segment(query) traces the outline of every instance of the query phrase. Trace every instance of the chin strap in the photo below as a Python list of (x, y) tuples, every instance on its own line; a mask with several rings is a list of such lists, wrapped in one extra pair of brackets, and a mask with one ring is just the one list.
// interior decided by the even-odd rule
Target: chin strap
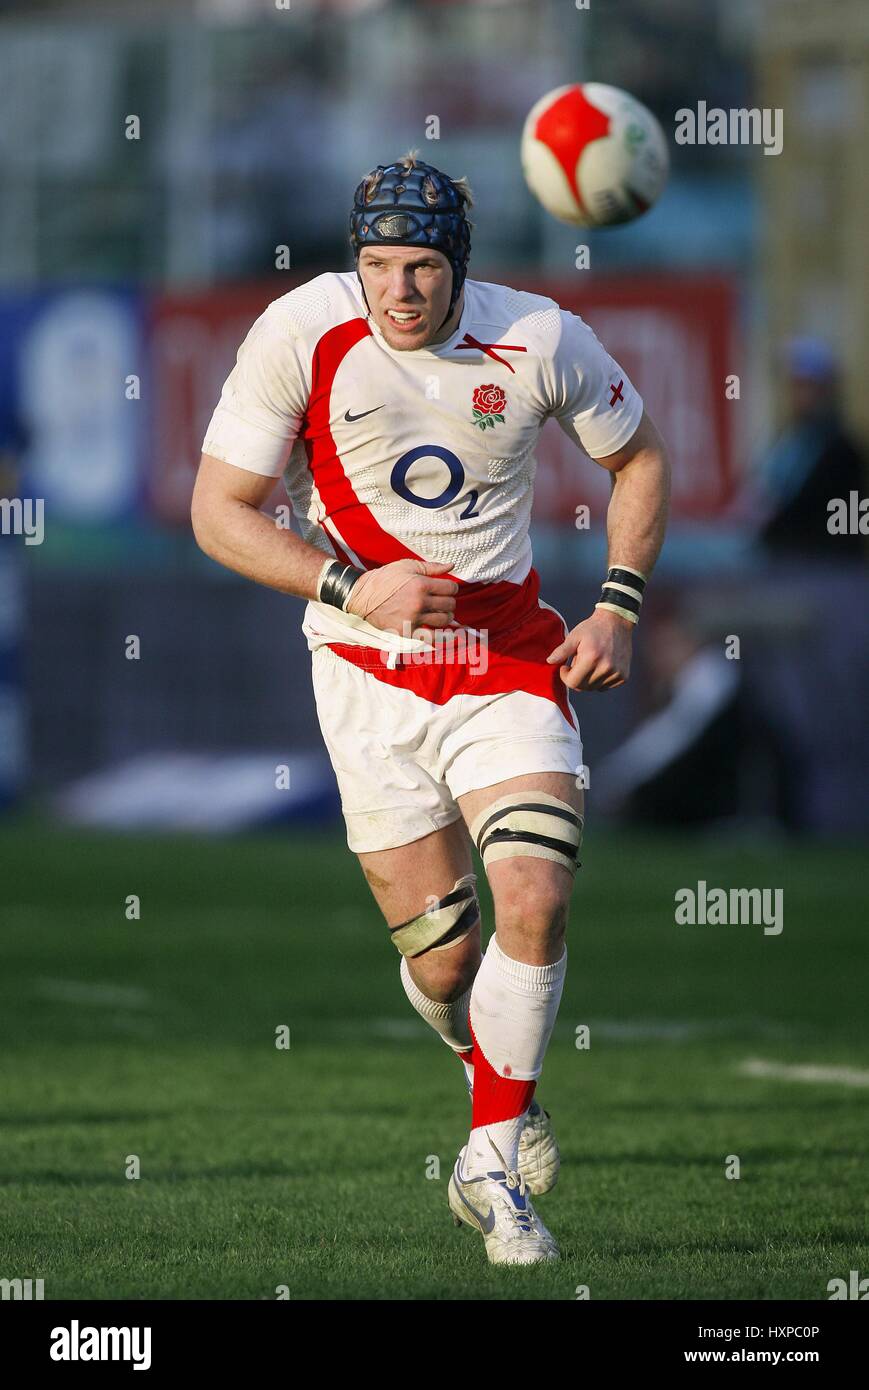
[[(458, 295), (454, 301), (451, 291), (451, 298), (447, 313), (444, 320), (442, 322), (436, 332), (439, 333), (450, 319), (456, 307), (456, 303), (458, 302)], [(453, 288), (455, 285), (455, 273), (453, 270)]]

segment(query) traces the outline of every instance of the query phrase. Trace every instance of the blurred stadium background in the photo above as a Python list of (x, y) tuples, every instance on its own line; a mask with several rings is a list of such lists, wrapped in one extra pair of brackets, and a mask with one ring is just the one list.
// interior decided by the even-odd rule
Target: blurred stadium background
[[(722, 843), (751, 849), (727, 861), (728, 883), (782, 886), (815, 863), (814, 897), (798, 888), (805, 953), (756, 1005), (789, 1020), (791, 1042), (842, 1043), (830, 1062), (869, 1057), (845, 983), (823, 973), (822, 918), (846, 951), (859, 950), (856, 851), (869, 831), (867, 538), (829, 533), (827, 500), (865, 494), (869, 401), (869, 162), (869, 10), (855, 0), (593, 0), (587, 11), (563, 0), (291, 0), (177, 0), (139, 5), (29, 2), (2, 6), (0, 45), (0, 499), (44, 499), (44, 539), (29, 545), (7, 520), (0, 536), (0, 888), (13, 949), (6, 989), (22, 1010), (8, 1046), (69, 1022), (76, 992), (30, 992), (54, 942), (69, 975), (122, 990), (99, 1023), (75, 1024), (80, 1042), (134, 1044), (138, 965), (98, 935), (118, 908), (100, 899), (101, 881), (132, 894), (110, 868), (141, 863), (132, 832), (161, 832), (176, 888), (187, 832), (225, 837), (190, 860), (228, 888), (237, 872), (285, 942), (274, 967), (292, 973), (295, 929), (316, 957), (317, 885), (306, 880), (284, 923), (261, 879), (275, 864), (285, 902), (311, 854), (345, 879), (332, 915), (355, 912), (374, 945), (359, 967), (378, 972), (396, 1015), (404, 1008), (375, 919), (346, 850), (334, 783), (317, 728), (299, 604), (224, 573), (197, 550), (187, 519), (204, 429), (247, 327), (269, 301), (320, 271), (351, 268), (346, 222), (353, 188), (366, 170), (411, 148), (475, 187), (472, 276), (548, 293), (583, 315), (629, 372), (671, 447), (675, 473), (672, 529), (647, 602), (634, 677), (621, 692), (576, 700), (590, 773), (590, 828), (617, 877), (622, 832), (643, 866), (599, 899), (642, 929), (641, 893), (652, 892), (663, 943), (673, 888), (713, 876)], [(526, 111), (544, 91), (577, 79), (622, 85), (655, 111), (671, 141), (672, 178), (658, 207), (629, 228), (586, 233), (553, 222), (537, 206), (522, 181), (517, 145)], [(594, 603), (603, 570), (607, 481), (551, 424), (541, 440), (533, 538), (543, 595), (575, 623)], [(676, 110), (712, 106), (783, 108), (784, 148), (672, 144)], [(611, 1014), (637, 1007), (654, 959), (619, 959), (638, 987), (619, 994), (602, 936), (597, 982)], [(695, 957), (672, 1009), (713, 1020), (717, 1011)], [(715, 966), (736, 1000), (771, 940), (751, 960), (716, 951)], [(95, 1079), (81, 1057), (68, 1102), (86, 1107)], [(192, 881), (173, 908), (178, 935), (198, 910)], [(671, 878), (656, 870), (656, 834), (669, 828)], [(810, 976), (821, 982), (815, 1019), (801, 1032)], [(160, 885), (159, 842), (141, 841), (152, 884)], [(35, 1051), (20, 1105), (51, 1064)], [(687, 831), (711, 833), (710, 859), (688, 848)], [(222, 1028), (217, 1007), (203, 1014), (203, 1038)], [(197, 960), (210, 952), (206, 921), (195, 932)], [(278, 825), (259, 856), (249, 833)], [(64, 912), (81, 934), (82, 957), (64, 933)], [(275, 764), (290, 767), (290, 790), (275, 790)], [(171, 1041), (174, 1024), (152, 1019), (152, 1037)], [(577, 245), (590, 247), (591, 269), (576, 269)], [(840, 986), (846, 1015), (830, 1033)]]
[[(869, 827), (867, 727), (855, 677), (867, 659), (865, 538), (828, 535), (826, 500), (861, 485), (869, 402), (866, 109), (869, 80), (865, 13), (858, 4), (771, 3), (613, 0), (584, 12), (563, 3), (294, 3), (288, 12), (268, 3), (217, 0), (192, 6), (151, 4), (134, 19), (122, 4), (6, 6), (1, 28), (0, 439), (5, 496), (45, 499), (44, 543), (2, 536), (2, 790), (6, 803), (35, 795), (56, 810), (108, 820), (226, 816), (245, 762), (219, 770), (210, 755), (279, 751), (296, 758), (299, 797), (313, 795), (320, 751), (297, 605), (229, 577), (198, 553), (188, 527), (188, 503), (204, 428), (246, 328), (269, 300), (321, 270), (350, 267), (345, 225), (351, 192), (364, 170), (412, 145), (453, 173), (469, 173), (477, 194), (472, 275), (547, 291), (585, 316), (638, 384), (672, 448), (675, 470), (674, 521), (650, 602), (636, 679), (613, 699), (582, 701), (582, 721), (598, 810), (641, 814), (640, 747), (630, 767), (602, 761), (625, 733), (690, 688), (692, 654), (737, 635), (741, 658), (709, 668), (701, 727), (728, 726), (696, 751), (710, 784), (710, 806), (670, 804), (688, 775), (663, 797), (678, 820), (729, 817), (837, 836)], [(654, 109), (671, 138), (680, 107), (783, 107), (784, 152), (766, 157), (759, 146), (672, 145), (673, 178), (659, 207), (629, 228), (581, 234), (546, 217), (525, 188), (516, 151), (523, 118), (537, 96), (561, 82), (588, 77), (626, 87)], [(534, 551), (548, 599), (576, 620), (594, 598), (602, 569), (607, 481), (550, 425), (540, 450)], [(783, 352), (795, 336), (802, 370), (831, 398), (839, 365), (841, 419), (795, 420)], [(238, 819), (285, 814), (293, 793), (260, 805), (251, 792)], [(97, 773), (84, 799), (66, 794), (78, 779)], [(591, 270), (575, 269), (577, 244), (590, 246)], [(141, 660), (126, 660), (126, 636), (141, 637)], [(583, 503), (592, 509), (588, 532), (573, 525)], [(279, 247), (289, 248), (290, 269), (274, 270)], [(437, 116), (440, 139), (426, 141), (427, 117)], [(728, 376), (739, 376), (739, 400), (726, 396)], [(130, 115), (140, 118), (139, 139), (126, 139)]]

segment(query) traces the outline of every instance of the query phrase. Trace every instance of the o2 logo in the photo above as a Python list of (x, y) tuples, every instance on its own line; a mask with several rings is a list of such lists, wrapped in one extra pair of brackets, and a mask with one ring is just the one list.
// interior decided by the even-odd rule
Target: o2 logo
[[(432, 445), (422, 445), (408, 451), (399, 458), (393, 468), (390, 479), (391, 488), (398, 496), (415, 505), (431, 509), (445, 507), (458, 497), (465, 483), (465, 471), (462, 463), (454, 453), (440, 446)], [(435, 457), (445, 464), (449, 473), (449, 482), (441, 493), (432, 498), (417, 496), (407, 485), (407, 474), (415, 462), (424, 457)], [(475, 509), (478, 496), (477, 489), (471, 489), (461, 501), (466, 505), (459, 517), (460, 521), (480, 515)]]

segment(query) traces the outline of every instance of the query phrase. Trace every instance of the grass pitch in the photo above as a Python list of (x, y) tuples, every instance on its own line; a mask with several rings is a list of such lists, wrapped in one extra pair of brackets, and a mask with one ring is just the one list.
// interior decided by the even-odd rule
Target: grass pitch
[[(43, 1278), (46, 1298), (273, 1299), (282, 1285), (293, 1299), (573, 1299), (584, 1285), (593, 1299), (826, 1299), (828, 1280), (869, 1269), (867, 1146), (869, 1022), (865, 1005), (867, 893), (863, 851), (857, 848), (786, 847), (630, 836), (587, 838), (570, 921), (568, 983), (538, 1095), (554, 1116), (564, 1159), (559, 1185), (538, 1206), (563, 1248), (560, 1264), (530, 1269), (492, 1270), (475, 1233), (453, 1227), (446, 1203), (446, 1181), (470, 1120), (462, 1068), (408, 1006), (398, 979), (398, 959), (342, 834), (270, 835), (230, 841), (64, 833), (21, 819), (0, 827), (3, 1079), (0, 1094), (0, 1277)], [(784, 931), (767, 937), (760, 926), (676, 926), (673, 895), (702, 878), (711, 886), (783, 888)], [(141, 899), (141, 920), (127, 920), (124, 904), (132, 893)], [(575, 1046), (578, 1026), (590, 1026), (590, 1048)], [(740, 1179), (725, 1177), (729, 1155), (739, 1158)], [(274, 1046), (281, 1025), (290, 1029), (290, 1048)], [(797, 1067), (831, 1068), (800, 1080)], [(133, 1155), (141, 1166), (138, 1180), (126, 1176)], [(481, 875), (487, 934), (491, 903)]]

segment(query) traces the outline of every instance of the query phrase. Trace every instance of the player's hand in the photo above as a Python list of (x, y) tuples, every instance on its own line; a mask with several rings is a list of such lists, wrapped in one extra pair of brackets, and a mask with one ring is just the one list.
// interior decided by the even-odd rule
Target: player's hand
[(449, 572), (449, 565), (410, 559), (404, 559), (368, 571), (359, 578), (353, 588), (347, 606), (347, 611), (356, 614), (380, 629), (431, 641), (431, 629), (449, 626), (453, 622), (459, 585), (454, 581), (438, 577)]
[(547, 664), (561, 663), (560, 677), (568, 688), (579, 691), (599, 691), (613, 689), (625, 683), (630, 673), (634, 624), (607, 610), (596, 609), (592, 615), (570, 631), (564, 640), (547, 658)]

